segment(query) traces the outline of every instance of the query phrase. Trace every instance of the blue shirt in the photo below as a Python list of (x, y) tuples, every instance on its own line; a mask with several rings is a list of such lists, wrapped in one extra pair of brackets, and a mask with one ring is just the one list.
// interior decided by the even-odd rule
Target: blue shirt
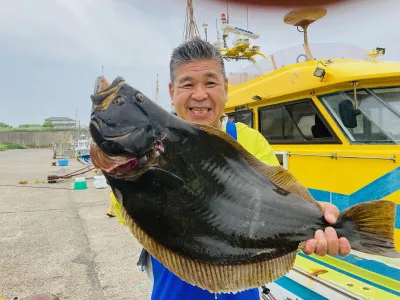
[(214, 299), (223, 300), (260, 300), (259, 288), (256, 288), (233, 294), (217, 294), (217, 298), (215, 297), (215, 293), (211, 293), (198, 287), (192, 285), (180, 279), (161, 264), (158, 260), (151, 256), (150, 255), (151, 266), (147, 265), (148, 271), (152, 273), (153, 277), (153, 285), (151, 297), (151, 300), (216, 300)]

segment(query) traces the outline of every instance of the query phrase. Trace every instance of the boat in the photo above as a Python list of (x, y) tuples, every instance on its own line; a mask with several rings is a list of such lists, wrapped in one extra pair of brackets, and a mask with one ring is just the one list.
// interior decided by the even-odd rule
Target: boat
[[(249, 65), (228, 75), (228, 99), (225, 112), (230, 121), (244, 123), (262, 133), (274, 150), (282, 166), (289, 170), (310, 192), (316, 200), (334, 203), (340, 210), (364, 201), (385, 199), (397, 203), (395, 227), (395, 247), (400, 252), (400, 61), (384, 61), (385, 48), (363, 49), (353, 45), (308, 43), (307, 28), (326, 15), (327, 10), (323, 8), (308, 8), (289, 12), (284, 18), (285, 23), (298, 29), (304, 36), (304, 43), (277, 52), (271, 55), (261, 55), (261, 59), (254, 59), (261, 53), (259, 47), (250, 46), (250, 40), (258, 37), (255, 33), (230, 25), (222, 14), (221, 19), (223, 35), (236, 34), (236, 42), (232, 48), (218, 40), (216, 45), (227, 60), (251, 60)], [(347, 257), (307, 255), (300, 252), (297, 256), (294, 268), (285, 276), (266, 286), (276, 299), (400, 299), (400, 260), (377, 256), (367, 255), (353, 250)]]
[(90, 152), (90, 140), (84, 134), (80, 134), (80, 138), (76, 143), (75, 148), (74, 146), (75, 155), (76, 159), (82, 163), (87, 165), (91, 165)]

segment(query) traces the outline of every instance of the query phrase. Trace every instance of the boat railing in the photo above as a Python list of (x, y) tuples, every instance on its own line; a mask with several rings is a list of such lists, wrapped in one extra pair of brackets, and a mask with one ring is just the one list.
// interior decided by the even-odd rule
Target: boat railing
[[(277, 69), (290, 65), (307, 61), (306, 53), (302, 44), (280, 50), (264, 58), (259, 60), (255, 63), (250, 63), (246, 66), (234, 69), (230, 63), (228, 68), (232, 70), (228, 75), (229, 84), (233, 86), (238, 85), (265, 74), (272, 72)], [(313, 56), (316, 60), (335, 59), (347, 58), (352, 59), (360, 59), (371, 60), (365, 53), (365, 49), (355, 45), (335, 43), (316, 43), (310, 45)]]

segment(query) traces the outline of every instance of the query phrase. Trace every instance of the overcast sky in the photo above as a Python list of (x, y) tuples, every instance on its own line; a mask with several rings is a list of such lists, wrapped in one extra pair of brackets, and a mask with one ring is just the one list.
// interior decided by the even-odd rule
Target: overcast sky
[[(186, 0), (0, 0), (0, 86), (0, 121), (15, 126), (28, 123), (43, 124), (45, 117), (68, 117), (75, 119), (77, 110), (81, 124), (88, 125), (91, 106), (90, 95), (93, 91), (95, 77), (101, 74), (103, 64), (105, 76), (110, 80), (118, 76), (124, 77), (127, 81), (150, 97), (155, 96), (156, 74), (159, 73), (160, 93), (160, 104), (167, 109), (171, 107), (168, 93), (169, 71), (169, 58), (173, 48), (182, 42), (186, 7)], [(388, 49), (384, 60), (400, 60), (400, 0), (361, 0), (328, 7), (328, 14), (309, 28), (309, 43), (337, 42), (354, 44), (366, 49), (379, 46)], [(254, 43), (261, 46), (261, 51), (267, 54), (302, 43), (302, 36), (295, 28), (283, 23), (283, 18), (289, 9), (257, 9), (250, 7), (248, 21), (246, 8), (230, 5), (229, 9), (230, 23), (248, 29), (262, 35)], [(196, 21), (202, 35), (202, 23), (208, 22), (208, 39), (214, 42), (216, 38), (215, 22), (226, 9), (226, 5), (220, 2), (194, 0)], [(230, 63), (227, 70), (233, 70), (238, 66)]]

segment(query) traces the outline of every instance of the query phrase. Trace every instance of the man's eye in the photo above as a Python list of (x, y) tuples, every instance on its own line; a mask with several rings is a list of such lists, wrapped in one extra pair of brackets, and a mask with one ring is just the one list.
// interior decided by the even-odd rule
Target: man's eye
[(207, 82), (207, 85), (214, 85), (216, 83), (214, 82)]
[(187, 84), (183, 85), (183, 87), (191, 87), (193, 85), (191, 84)]

